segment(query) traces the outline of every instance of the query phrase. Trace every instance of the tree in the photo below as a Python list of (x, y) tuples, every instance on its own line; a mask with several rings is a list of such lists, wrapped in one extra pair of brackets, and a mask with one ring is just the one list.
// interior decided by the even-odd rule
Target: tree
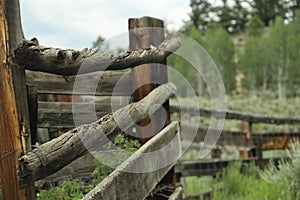
[(211, 12), (212, 6), (210, 2), (206, 0), (191, 0), (190, 6), (192, 9), (192, 11), (190, 15), (190, 20), (191, 20), (193, 25), (202, 32), (204, 33), (208, 27), (211, 21), (209, 14)]
[(265, 91), (267, 87), (268, 75), (268, 69), (265, 64), (264, 46), (263, 42), (264, 38), (262, 38), (263, 33), (264, 29), (264, 23), (260, 20), (258, 16), (253, 16), (249, 23), (247, 25), (247, 36), (244, 47), (239, 57), (239, 67), (241, 71), (245, 76), (244, 80), (243, 85), (251, 88), (252, 92), (254, 92), (263, 86), (263, 91)]
[(299, 94), (299, 90), (300, 80), (299, 81), (300, 73), (299, 67), (300, 59), (300, 10), (296, 10), (295, 12), (295, 16), (292, 22), (289, 23), (286, 29), (287, 45), (287, 54), (288, 58), (287, 67), (288, 74), (287, 87), (290, 90), (288, 91), (290, 95), (295, 95)]
[(247, 25), (247, 34), (248, 36), (261, 37), (263, 33), (264, 29), (264, 25), (261, 19), (256, 15), (254, 15), (251, 19)]
[(199, 29), (203, 33), (209, 28), (221, 26), (230, 33), (234, 33), (244, 29), (246, 24), (248, 20), (249, 11), (247, 10), (247, 6), (245, 7), (242, 0), (234, 0), (234, 6), (230, 5), (228, 0), (222, 0), (222, 4), (217, 6), (213, 6), (209, 1), (205, 0), (191, 0), (190, 4), (192, 11), (190, 15), (191, 20), (195, 27)]
[[(185, 77), (189, 82), (193, 88), (195, 88), (197, 95), (203, 95), (204, 93), (204, 83), (200, 78), (198, 73), (190, 63), (184, 59), (176, 55), (173, 54), (168, 57), (168, 65), (172, 67)], [(200, 44), (203, 45), (204, 41), (204, 38), (202, 34), (195, 26), (191, 25), (184, 28), (186, 29), (182, 32), (187, 35), (193, 39)], [(190, 92), (185, 88), (183, 88), (185, 85), (183, 81), (182, 84), (177, 84), (177, 87), (183, 87), (181, 88), (177, 88), (177, 89), (179, 93), (180, 91), (182, 96), (189, 96), (188, 92)], [(175, 80), (179, 82), (183, 80)], [(172, 76), (172, 73), (169, 73), (170, 76)], [(171, 80), (174, 77), (170, 77)], [(180, 47), (183, 48), (185, 47)]]
[(263, 53), (261, 44), (261, 40), (259, 37), (251, 36), (250, 36), (246, 38), (244, 49), (239, 59), (239, 64), (241, 72), (245, 75), (244, 86), (250, 86), (253, 92), (257, 90), (262, 84), (263, 81), (265, 77), (261, 76), (264, 75), (264, 69), (265, 67), (263, 61)]
[(269, 43), (269, 50), (272, 54), (272, 59), (271, 63), (275, 73), (274, 75), (277, 85), (278, 98), (281, 99), (285, 99), (287, 95), (286, 90), (287, 92), (287, 81), (289, 78), (288, 70), (289, 54), (289, 50), (287, 46), (287, 32), (286, 25), (284, 25), (283, 18), (281, 17), (276, 17), (275, 22), (271, 24), (270, 28)]
[(222, 28), (218, 28), (216, 29), (212, 29), (207, 31), (207, 33), (205, 37), (205, 47), (210, 55), (213, 59), (217, 66), (221, 74), (227, 91), (231, 91), (235, 89), (236, 84), (235, 82), (236, 70), (236, 66), (234, 61), (235, 55), (235, 47), (231, 38), (229, 34)]
[(254, 4), (252, 6), (254, 10), (254, 13), (258, 15), (262, 20), (266, 26), (269, 26), (270, 22), (275, 20), (277, 16), (281, 17), (285, 20), (291, 21), (295, 13), (296, 9), (300, 8), (300, 1), (298, 0), (276, 0), (278, 1), (270, 0), (254, 0)]
[(99, 45), (103, 45), (101, 44), (106, 40), (101, 36), (99, 35), (97, 39), (92, 43), (92, 47), (95, 48), (101, 46)]
[[(242, 1), (240, 0), (229, 1), (227, 0), (222, 0), (222, 5), (214, 7), (213, 11), (218, 18), (213, 22), (218, 26), (222, 26), (227, 32), (231, 33), (235, 33), (240, 31), (244, 29), (248, 20), (247, 16), (248, 17), (249, 13), (245, 7), (241, 5)], [(230, 5), (229, 2), (234, 3), (233, 5)]]

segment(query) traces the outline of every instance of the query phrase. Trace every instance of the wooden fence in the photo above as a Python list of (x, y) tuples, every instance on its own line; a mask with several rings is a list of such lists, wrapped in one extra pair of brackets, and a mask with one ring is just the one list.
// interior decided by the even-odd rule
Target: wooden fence
[[(224, 112), (226, 112), (225, 116), (226, 120), (237, 120), (242, 124), (246, 123), (246, 126), (241, 130), (236, 131), (220, 130), (210, 130), (210, 134), (222, 132), (215, 146), (211, 153), (211, 158), (199, 159), (199, 157), (190, 160), (182, 159), (176, 166), (176, 171), (179, 177), (184, 177), (195, 176), (199, 177), (208, 176), (214, 176), (225, 168), (232, 162), (241, 162), (246, 163), (255, 162), (259, 167), (263, 168), (272, 162), (278, 164), (280, 160), (286, 159), (286, 156), (281, 156), (263, 157), (263, 151), (282, 150), (289, 148), (294, 139), (300, 139), (300, 118), (288, 117), (277, 117), (245, 113), (230, 110), (224, 111), (212, 110), (204, 108), (197, 109), (190, 107), (184, 107), (175, 105), (171, 105), (170, 108), (172, 113), (178, 113), (183, 112), (187, 114), (191, 117), (196, 116), (200, 113), (201, 117), (211, 117), (218, 118), (222, 117)], [(193, 141), (193, 144), (190, 146), (188, 151), (193, 149), (199, 151), (202, 143), (207, 133), (208, 128), (199, 127), (195, 127), (185, 124), (181, 124), (181, 132), (183, 140)], [(289, 125), (295, 127), (295, 131), (283, 131), (260, 133), (253, 132), (252, 128), (255, 123), (270, 124), (276, 129), (277, 125)], [(229, 159), (221, 158), (222, 153), (228, 147), (239, 150), (239, 158)], [(188, 196), (184, 199), (211, 199), (212, 190), (203, 193), (191, 196)], [(194, 138), (194, 135), (189, 133), (196, 131), (197, 129), (197, 134)]]
[[(191, 116), (195, 116), (195, 114), (199, 114), (203, 117), (210, 117), (219, 118), (222, 113), (226, 112), (225, 116), (226, 120), (238, 120), (246, 122), (248, 124), (246, 130), (235, 131), (221, 130), (211, 130), (210, 135), (221, 131), (221, 134), (216, 144), (215, 149), (212, 150), (212, 159), (207, 159), (203, 160), (197, 159), (188, 161), (188, 160), (181, 161), (181, 167), (177, 167), (177, 172), (182, 176), (200, 176), (215, 175), (219, 172), (231, 162), (238, 161), (242, 161), (247, 162), (254, 161), (262, 167), (269, 163), (270, 158), (263, 158), (263, 151), (278, 150), (288, 149), (294, 139), (300, 139), (300, 131), (292, 132), (288, 131), (284, 132), (256, 133), (252, 131), (253, 124), (258, 123), (278, 125), (284, 125), (286, 124), (296, 126), (300, 124), (300, 118), (286, 117), (274, 117), (262, 115), (258, 115), (227, 110), (228, 111), (220, 111), (201, 108), (197, 111), (193, 108), (189, 107), (180, 107), (175, 105), (171, 105), (171, 112), (181, 112), (183, 111)], [(203, 142), (207, 132), (207, 128), (196, 127), (197, 133), (196, 138), (191, 138), (190, 131), (195, 130), (195, 127), (188, 125), (181, 124), (181, 129), (183, 140), (193, 140), (193, 145), (191, 145), (190, 149), (195, 149), (200, 150), (200, 143)], [(222, 147), (228, 147), (237, 149), (239, 152), (239, 158), (231, 159), (221, 159)], [(284, 157), (272, 157), (273, 162), (277, 162)]]
[[(3, 61), (0, 70), (1, 107), (0, 134), (1, 138), (0, 153), (0, 169), (3, 199), (35, 199), (35, 193), (34, 182), (51, 177), (57, 178), (59, 173), (66, 175), (66, 171), (72, 169), (70, 174), (73, 178), (77, 173), (73, 166), (77, 166), (80, 161), (92, 158), (87, 153), (95, 146), (103, 143), (103, 136), (98, 133), (103, 132), (108, 139), (113, 140), (122, 131), (116, 121), (122, 121), (126, 125), (123, 129), (131, 129), (135, 122), (144, 127), (151, 122), (150, 128), (146, 131), (137, 127), (135, 131), (141, 139), (142, 147), (83, 198), (88, 199), (177, 199), (182, 199), (182, 187), (176, 187), (175, 182), (179, 180), (174, 168), (175, 162), (153, 172), (141, 173), (133, 173), (125, 172), (126, 167), (140, 165), (141, 153), (147, 153), (165, 146), (172, 138), (176, 138), (174, 149), (181, 149), (179, 133), (179, 122), (171, 121), (170, 112), (179, 112), (186, 109), (192, 116), (195, 112), (192, 108), (179, 108), (175, 106), (170, 107), (168, 101), (174, 94), (175, 86), (167, 81), (167, 70), (157, 64), (146, 64), (151, 63), (166, 64), (166, 58), (180, 46), (180, 41), (177, 37), (165, 42), (162, 20), (146, 17), (135, 19), (129, 19), (129, 31), (130, 50), (116, 55), (100, 52), (94, 49), (85, 49), (81, 51), (60, 49), (40, 46), (37, 39), (23, 40), (18, 0), (1, 0), (0, 8), (1, 30), (4, 34), (0, 39), (0, 55)], [(246, 162), (255, 159), (261, 162), (266, 162), (262, 155), (263, 150), (285, 148), (293, 137), (298, 137), (297, 133), (287, 135), (282, 133), (264, 134), (256, 134), (252, 132), (251, 127), (253, 123), (293, 124), (299, 123), (299, 119), (290, 118), (286, 119), (250, 115), (227, 111), (226, 118), (243, 120), (249, 123), (248, 130), (243, 133), (224, 131), (218, 143), (224, 145), (238, 145), (242, 143), (244, 149), (240, 149), (240, 155)], [(198, 175), (212, 175), (227, 165), (231, 161), (221, 160), (216, 155), (213, 162), (182, 162), (177, 174), (183, 176)], [(129, 69), (127, 72), (104, 72), (96, 89), (85, 84), (78, 94), (74, 94), (73, 88), (78, 72), (87, 80), (97, 79), (99, 71)], [(89, 96), (102, 96), (101, 100), (96, 101), (95, 109), (98, 120), (94, 121), (88, 114), (94, 109), (90, 104), (82, 101), (82, 95)], [(119, 109), (111, 114), (109, 107), (113, 90), (118, 92), (113, 94), (121, 97), (114, 102), (119, 105)], [(142, 162), (146, 167), (150, 167), (166, 159), (167, 154), (159, 158)], [(151, 108), (157, 104), (162, 105), (167, 114), (165, 119)], [(201, 109), (200, 114), (219, 118), (219, 112)], [(37, 135), (41, 130), (46, 135), (50, 134), (50, 141), (37, 139)], [(123, 108), (122, 97), (131, 97), (132, 103)], [(203, 141), (205, 130), (199, 129), (196, 140)], [(182, 126), (182, 136), (188, 138), (189, 126)], [(238, 144), (231, 141), (229, 137), (237, 137), (242, 142)], [(81, 120), (75, 124), (73, 120), (74, 115), (81, 116)], [(76, 113), (72, 113), (72, 104), (81, 109)], [(174, 159), (178, 158), (180, 151), (173, 151)], [(285, 145), (269, 145), (283, 140)], [(70, 95), (78, 96), (70, 103)], [(204, 165), (212, 171), (203, 172)], [(89, 146), (84, 145), (82, 140), (89, 141)], [(87, 68), (80, 69), (84, 61)], [(147, 27), (158, 27), (154, 31)], [(53, 135), (59, 130), (64, 133)], [(35, 145), (37, 141), (45, 144)], [(31, 143), (36, 146), (32, 150)], [(121, 79), (121, 84), (115, 84)]]
[[(142, 126), (147, 125), (151, 115), (151, 137), (142, 129), (138, 129), (136, 136), (141, 138), (142, 147), (128, 159), (87, 195), (83, 199), (152, 199), (181, 199), (182, 190), (175, 187), (174, 161), (161, 169), (142, 173), (128, 173), (125, 169), (131, 166), (139, 165), (143, 153), (149, 153), (158, 148), (166, 146), (174, 136), (177, 142), (173, 148), (180, 150), (179, 123), (170, 120), (168, 99), (174, 95), (176, 87), (167, 81), (167, 73), (166, 68), (162, 68), (157, 64), (146, 64), (150, 63), (157, 63), (166, 64), (166, 57), (181, 46), (178, 37), (165, 42), (162, 21), (154, 18), (145, 17), (137, 19), (129, 19), (129, 27), (130, 51), (116, 55), (101, 53), (92, 49), (84, 49), (83, 51), (65, 50), (40, 46), (37, 39), (25, 40), (14, 49), (14, 63), (29, 71), (23, 74), (27, 87), (30, 129), (31, 142), (34, 146), (34, 150), (23, 151), (18, 160), (18, 188), (9, 188), (6, 176), (10, 175), (2, 173), (1, 181), (4, 199), (35, 199), (34, 192), (27, 190), (21, 194), (22, 188), (27, 188), (35, 182), (53, 176), (61, 170), (72, 168), (72, 164), (92, 158), (86, 154), (95, 147), (93, 145), (101, 145), (104, 137), (112, 140), (123, 131), (117, 124), (119, 120), (125, 125), (124, 129), (129, 130), (136, 123)], [(73, 88), (77, 73), (86, 80), (90, 81), (99, 77), (99, 71), (110, 70), (131, 69), (126, 72), (115, 72), (107, 71), (102, 74), (96, 90), (86, 84), (81, 92), (74, 94)], [(132, 102), (128, 105), (119, 104), (119, 109), (111, 113), (110, 104), (112, 91), (117, 96), (130, 96)], [(90, 112), (94, 109), (89, 103), (82, 101), (82, 96), (104, 96), (95, 104), (98, 121), (88, 117)], [(160, 126), (162, 119), (153, 108), (153, 105), (162, 105), (168, 114), (164, 122), (163, 130)], [(41, 130), (43, 135), (59, 131), (64, 133), (49, 136), (55, 139), (42, 141), (36, 137)], [(144, 161), (145, 168), (156, 166), (163, 157)], [(83, 119), (75, 124), (73, 120), (74, 115), (79, 116)], [(79, 109), (76, 114), (71, 111), (75, 103)], [(178, 159), (180, 151), (173, 152), (174, 160)], [(83, 62), (89, 67), (85, 70), (79, 70)], [(10, 196), (15, 190), (19, 196)], [(84, 140), (88, 141), (89, 146), (84, 145)], [(70, 102), (70, 95), (73, 95), (73, 102)], [(130, 90), (143, 83), (134, 91)], [(46, 143), (36, 145), (36, 141)], [(151, 29), (147, 27), (157, 27), (157, 29)], [(122, 76), (122, 83), (118, 82)], [(6, 170), (4, 164), (1, 169)], [(103, 132), (105, 136), (98, 133)]]

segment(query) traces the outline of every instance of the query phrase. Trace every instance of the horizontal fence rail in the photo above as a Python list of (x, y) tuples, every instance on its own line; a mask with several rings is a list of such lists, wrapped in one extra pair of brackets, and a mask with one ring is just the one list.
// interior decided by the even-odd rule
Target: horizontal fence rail
[(225, 115), (226, 119), (240, 120), (249, 122), (254, 123), (278, 124), (300, 124), (300, 118), (286, 117), (273, 117), (262, 115), (251, 114), (238, 112), (236, 111), (224, 110), (213, 110), (204, 108), (194, 109), (196, 108), (186, 106), (170, 105), (170, 108), (171, 112), (185, 112), (190, 114), (191, 115), (199, 114), (200, 111), (200, 116), (211, 116), (215, 118), (218, 118), (223, 117), (224, 113), (227, 115)]
[[(27, 85), (32, 85), (36, 87), (39, 94), (71, 95), (74, 94), (80, 95), (111, 96), (114, 91), (114, 96), (131, 96), (131, 72), (96, 72), (82, 75), (78, 75), (77, 80), (81, 84), (76, 86), (76, 90), (73, 89), (76, 78), (76, 76), (69, 76), (55, 75), (41, 72), (37, 72), (27, 71), (26, 76)], [(97, 84), (96, 91), (94, 85), (89, 85), (93, 83)]]

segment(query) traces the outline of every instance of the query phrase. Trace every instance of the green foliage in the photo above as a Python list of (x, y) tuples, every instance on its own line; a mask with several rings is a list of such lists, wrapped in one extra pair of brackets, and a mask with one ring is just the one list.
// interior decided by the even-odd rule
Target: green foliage
[(247, 25), (247, 31), (249, 36), (258, 37), (262, 36), (264, 27), (264, 25), (260, 18), (256, 15), (254, 15), (251, 19)]
[(49, 190), (41, 190), (37, 197), (37, 200), (54, 200), (52, 199), (59, 200), (67, 200), (80, 199), (84, 196), (84, 192), (87, 192), (82, 189), (80, 180), (74, 179), (76, 180), (68, 181), (61, 181), (58, 186), (54, 187)]
[(206, 0), (191, 0), (190, 5), (192, 12), (190, 15), (191, 21), (194, 26), (202, 32), (204, 33), (208, 27), (211, 21), (209, 14), (211, 12), (212, 8), (212, 6), (210, 2)]
[(280, 184), (271, 184), (267, 182), (260, 178), (259, 179), (258, 173), (259, 169), (255, 165), (254, 163), (242, 165), (242, 162), (234, 162), (229, 165), (219, 176), (216, 180), (221, 180), (221, 184), (216, 188), (214, 188), (213, 196), (213, 200), (223, 200), (227, 199), (234, 200), (244, 199), (242, 200), (265, 199), (276, 200), (282, 198), (282, 190), (284, 186)]
[(207, 31), (205, 38), (205, 47), (208, 52), (216, 64), (220, 72), (224, 82), (227, 92), (234, 90), (236, 85), (235, 84), (236, 69), (236, 65), (234, 61), (235, 55), (235, 47), (231, 38), (229, 34), (222, 28), (217, 28), (219, 29), (212, 29)]
[[(128, 154), (123, 154), (122, 150), (126, 150), (126, 152), (135, 152), (139, 147), (140, 149), (140, 142), (139, 144), (138, 140), (131, 140), (124, 137), (124, 135), (120, 135), (114, 139), (114, 144), (118, 147), (116, 155), (117, 158), (119, 159), (118, 162), (121, 163), (127, 159)], [(113, 168), (102, 163), (101, 161), (103, 159), (109, 160), (111, 156), (112, 155), (101, 155), (101, 160), (95, 159), (96, 164), (97, 162), (97, 167), (96, 167), (91, 175), (93, 178), (93, 184), (94, 186), (98, 184), (109, 174), (113, 171)]]
[[(114, 170), (110, 167), (105, 165), (101, 162), (99, 160), (95, 159), (97, 166), (91, 175), (93, 182), (88, 187), (83, 187), (83, 183), (79, 179), (75, 179), (71, 181), (69, 180), (60, 181), (56, 187), (53, 187), (48, 190), (41, 189), (38, 195), (38, 200), (67, 200), (80, 199), (105, 178), (109, 174)], [(140, 143), (136, 140), (130, 140), (124, 137), (124, 135), (120, 135), (115, 138), (114, 143), (120, 151), (122, 149), (130, 152), (134, 152), (140, 147)], [(127, 157), (122, 158), (122, 154), (120, 160), (124, 161)], [(107, 156), (107, 159), (110, 159), (110, 156)]]
[(102, 36), (98, 36), (98, 38), (93, 42), (92, 47), (95, 48), (101, 46), (99, 45), (103, 45), (102, 44), (105, 40)]
[(193, 25), (197, 28), (203, 32), (207, 30), (207, 28), (211, 28), (216, 26), (220, 26), (230, 33), (235, 33), (244, 30), (249, 19), (249, 16), (253, 15), (257, 15), (262, 21), (264, 25), (268, 26), (270, 22), (275, 20), (276, 16), (280, 16), (286, 20), (290, 22), (292, 18), (296, 8), (300, 8), (300, 4), (298, 0), (289, 1), (281, 0), (277, 1), (271, 0), (256, 0), (252, 1), (236, 0), (220, 0), (218, 4), (214, 3), (213, 5), (210, 0), (190, 0), (190, 6), (192, 11), (190, 14), (190, 19)]
[(300, 143), (297, 139), (293, 144), (291, 148), (292, 149), (287, 150), (287, 153), (290, 160), (282, 160), (279, 164), (277, 168), (272, 162), (269, 166), (269, 168), (264, 171), (260, 173), (262, 177), (263, 178), (270, 183), (275, 184), (284, 184), (286, 187), (284, 191), (284, 192), (289, 199), (299, 199), (300, 197), (300, 147)]

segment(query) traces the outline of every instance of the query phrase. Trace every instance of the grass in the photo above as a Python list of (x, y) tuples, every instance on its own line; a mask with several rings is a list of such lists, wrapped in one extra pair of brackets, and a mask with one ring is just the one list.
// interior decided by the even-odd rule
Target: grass
[(272, 184), (259, 177), (258, 173), (259, 169), (253, 164), (249, 164), (242, 167), (242, 162), (236, 162), (229, 165), (230, 166), (222, 172), (218, 174), (217, 178), (207, 177), (198, 178), (196, 177), (190, 177), (182, 178), (181, 182), (184, 188), (184, 196), (198, 195), (201, 197), (202, 192), (212, 191), (212, 200), (238, 200), (242, 199), (244, 200), (263, 199), (270, 200), (285, 199), (288, 195), (282, 191), (285, 191), (285, 184)]
[[(289, 191), (288, 184), (276, 183), (269, 183), (259, 176), (259, 169), (254, 164), (248, 165), (243, 167), (244, 171), (242, 173), (241, 168), (242, 164), (239, 162), (232, 164), (217, 176), (223, 178), (221, 179), (209, 177), (186, 177), (182, 178), (181, 182), (184, 188), (184, 196), (195, 195), (211, 190), (212, 190), (212, 200), (236, 200), (241, 199), (245, 200), (260, 199), (268, 200), (287, 199), (294, 199)], [(296, 117), (300, 118), (300, 97), (283, 100), (279, 100), (270, 96), (264, 97), (227, 96), (227, 109), (248, 113), (278, 117)], [(252, 128), (255, 133), (289, 132), (300, 132), (300, 125), (280, 125), (254, 124)], [(200, 158), (198, 157), (199, 149), (193, 149), (186, 151), (182, 158), (184, 160), (196, 160)], [(239, 155), (237, 149), (232, 149), (223, 150), (221, 158), (234, 158), (238, 159)], [(263, 157), (268, 158), (278, 156), (285, 156), (288, 154), (283, 150), (278, 150), (276, 151), (267, 151), (263, 152)], [(225, 120), (224, 130), (228, 130), (237, 131), (237, 124), (241, 121), (235, 120)], [(210, 99), (206, 97), (199, 97), (198, 102), (199, 100), (200, 107), (210, 108)], [(210, 118), (200, 118), (200, 127), (207, 127), (210, 122)], [(182, 122), (193, 126), (193, 121), (188, 117)], [(191, 104), (187, 100), (187, 105)], [(176, 102), (171, 100), (171, 104)], [(209, 158), (210, 154), (206, 157)]]

